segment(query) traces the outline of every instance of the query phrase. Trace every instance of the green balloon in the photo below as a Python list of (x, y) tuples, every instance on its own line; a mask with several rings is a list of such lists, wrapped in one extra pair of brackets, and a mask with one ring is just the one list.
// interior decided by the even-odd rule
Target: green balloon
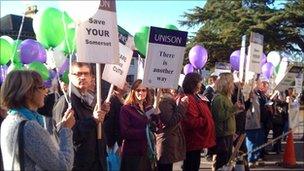
[(11, 57), (12, 51), (13, 51), (13, 47), (8, 41), (3, 38), (0, 38), (0, 50), (1, 48), (0, 53), (0, 65), (4, 65), (8, 63)]
[(28, 66), (29, 70), (32, 70), (38, 72), (41, 76), (43, 80), (48, 80), (49, 76), (49, 72), (45, 65), (40, 62), (35, 61), (35, 62), (30, 63)]
[(76, 48), (75, 29), (68, 29), (67, 31), (67, 35), (66, 37), (61, 43), (58, 47), (58, 49), (66, 54), (71, 54), (76, 52)]
[(178, 29), (175, 25), (169, 24), (165, 26), (165, 28), (173, 30), (178, 30)]
[(57, 9), (55, 8), (48, 8), (44, 10), (43, 10), (37, 14), (33, 21), (33, 25), (34, 31), (36, 35), (36, 39), (47, 49), (51, 47), (53, 47), (53, 48), (57, 46), (64, 40), (65, 36), (64, 26), (69, 26), (73, 21), (67, 14), (63, 13)]
[(67, 71), (65, 71), (61, 77), (61, 80), (66, 84), (70, 83), (69, 82), (69, 80), (68, 76), (69, 72)]
[(146, 56), (148, 40), (149, 34), (149, 29), (151, 29), (147, 26), (145, 26), (140, 29), (140, 32), (135, 33), (134, 40), (135, 45), (138, 51), (145, 56)]
[[(19, 45), (20, 45), (22, 41), (20, 40), (15, 40), (13, 44), (13, 49), (12, 53), (14, 53), (14, 56), (12, 56), (11, 61), (16, 64), (16, 63), (20, 63), (18, 64), (22, 63), (20, 58), (20, 54)], [(16, 50), (16, 52), (13, 51)]]

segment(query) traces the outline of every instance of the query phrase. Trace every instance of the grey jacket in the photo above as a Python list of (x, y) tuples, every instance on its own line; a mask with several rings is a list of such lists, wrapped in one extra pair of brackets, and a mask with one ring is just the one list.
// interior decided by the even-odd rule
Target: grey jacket
[[(40, 126), (38, 122), (34, 121), (27, 121), (24, 127), (24, 143), (25, 159), (24, 157), (25, 170), (72, 170), (74, 156), (72, 140), (72, 133), (71, 129), (67, 128), (63, 128), (58, 132), (59, 138), (59, 142), (51, 138), (51, 136), (44, 128)], [(19, 115), (8, 115), (2, 124), (1, 129), (1, 148), (4, 161), (4, 170), (20, 170), (20, 166), (18, 156), (18, 144), (17, 140), (18, 128), (19, 124), (24, 118)]]

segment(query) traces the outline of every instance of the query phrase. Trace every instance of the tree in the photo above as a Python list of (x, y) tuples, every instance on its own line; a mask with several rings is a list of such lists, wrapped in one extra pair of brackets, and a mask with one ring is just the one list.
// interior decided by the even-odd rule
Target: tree
[(191, 27), (198, 25), (202, 25), (196, 34), (196, 35), (190, 38), (185, 55), (185, 58), (188, 62), (188, 52), (191, 47), (196, 44), (202, 44), (208, 51), (209, 58), (207, 67), (214, 66), (215, 61), (229, 61), (230, 54), (235, 50), (240, 49), (241, 43), (241, 37), (245, 34), (249, 38), (251, 32), (256, 32), (264, 35), (264, 52), (268, 52), (274, 50), (292, 54), (304, 62), (304, 9), (304, 0), (293, 0), (287, 1), (282, 9), (274, 9), (269, 7), (275, 0), (237, 0), (233, 1), (227, 0), (208, 0), (204, 6), (205, 7), (196, 7), (189, 12), (185, 12), (183, 16), (186, 20), (180, 21), (180, 25)]

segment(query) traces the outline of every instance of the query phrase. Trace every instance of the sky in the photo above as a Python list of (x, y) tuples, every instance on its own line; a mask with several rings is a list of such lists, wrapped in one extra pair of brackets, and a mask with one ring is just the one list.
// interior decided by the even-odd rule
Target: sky
[[(143, 26), (149, 26), (164, 27), (168, 24), (172, 24), (176, 26), (179, 30), (188, 31), (190, 35), (194, 34), (198, 29), (198, 27), (193, 28), (183, 27), (179, 26), (178, 20), (184, 20), (181, 16), (184, 12), (188, 12), (196, 6), (203, 7), (206, 1), (204, 0), (197, 0), (193, 1), (189, 0), (185, 1), (181, 0), (177, 1), (169, 0), (164, 1), (156, 0), (145, 1), (133, 0), (116, 0), (117, 19), (117, 23), (131, 34), (134, 35)], [(15, 0), (13, 1), (1, 0), (1, 11), (0, 13), (2, 17), (8, 14), (13, 14), (22, 15), (24, 12), (28, 4), (37, 5), (38, 10), (49, 7), (54, 7), (60, 10), (62, 10), (58, 1), (31, 1), (27, 0), (25, 1)]]

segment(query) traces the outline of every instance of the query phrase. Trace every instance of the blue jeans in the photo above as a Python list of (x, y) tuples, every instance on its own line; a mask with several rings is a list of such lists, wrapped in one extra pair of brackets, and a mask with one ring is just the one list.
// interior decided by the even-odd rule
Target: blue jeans
[[(262, 133), (262, 129), (255, 129), (253, 130), (246, 130), (246, 143), (247, 151), (249, 152), (256, 148), (263, 143), (264, 135), (264, 133)], [(248, 154), (248, 162), (253, 162), (257, 161), (260, 157), (260, 150)]]

